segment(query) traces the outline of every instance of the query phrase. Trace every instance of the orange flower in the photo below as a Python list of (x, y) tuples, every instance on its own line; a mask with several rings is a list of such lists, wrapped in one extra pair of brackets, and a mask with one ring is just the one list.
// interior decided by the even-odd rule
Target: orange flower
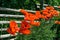
[(22, 33), (26, 35), (31, 34), (31, 31), (29, 30), (23, 30)]
[(59, 12), (55, 10), (54, 11), (50, 13), (54, 16), (59, 16)]
[(30, 21), (33, 20), (34, 21), (36, 19), (35, 16), (30, 16)]
[(27, 35), (31, 34), (31, 31), (27, 29), (22, 29), (24, 30), (19, 30), (20, 33)]
[(26, 29), (31, 28), (30, 24), (24, 20), (23, 20), (21, 24), (21, 28), (28, 28)]
[(28, 16), (25, 16), (24, 20), (29, 20), (29, 21), (33, 20), (34, 22), (35, 19), (39, 19), (36, 15), (29, 13)]
[(50, 6), (50, 10), (54, 10), (54, 7)]
[[(44, 10), (41, 11), (43, 12), (48, 12), (49, 10), (48, 9), (44, 9)], [(48, 8), (47, 6), (46, 8)], [(50, 8), (49, 7), (49, 9), (50, 9)]]
[(45, 15), (48, 15), (50, 13), (46, 12), (42, 12), (44, 16)]
[(15, 35), (15, 30), (12, 31), (11, 28), (8, 28), (7, 31), (9, 34)]
[(28, 15), (28, 12), (23, 9), (21, 9), (20, 12), (22, 12), (24, 15)]
[(46, 9), (50, 10), (50, 7), (46, 7)]
[(7, 32), (13, 35), (15, 35), (15, 33), (19, 31), (19, 29), (17, 23), (14, 21), (10, 21), (10, 26), (7, 30)]
[(52, 14), (47, 14), (49, 15), (45, 15), (47, 16), (45, 17), (52, 18)]
[(34, 18), (38, 19), (42, 17), (41, 16), (40, 11), (36, 11), (35, 15), (36, 17)]
[(17, 32), (19, 29), (17, 23), (14, 21), (10, 21), (10, 26), (11, 30), (15, 29)]
[(57, 11), (55, 11), (54, 15), (57, 16), (59, 16), (59, 12)]
[(18, 27), (17, 23), (16, 22), (12, 20), (11, 22), (10, 20), (10, 26), (11, 28)]
[(31, 26), (32, 25), (39, 26), (40, 24), (40, 22), (38, 22), (30, 21)]
[(28, 21), (26, 20), (30, 20), (29, 16), (25, 16), (24, 19), (24, 20)]
[(45, 19), (45, 16), (43, 15), (41, 15), (41, 18)]
[(54, 10), (54, 7), (50, 6), (49, 6), (45, 8), (49, 10)]
[(40, 12), (38, 11), (37, 10), (36, 15), (32, 14), (33, 13), (28, 13), (28, 12), (22, 9), (21, 9), (20, 13), (21, 11), (23, 13), (25, 17), (24, 20), (29, 20), (29, 21), (37, 19), (39, 19), (39, 16), (41, 18)]
[(35, 17), (33, 13), (32, 15), (30, 12), (29, 16), (30, 20), (35, 20), (35, 18), (33, 17)]
[(21, 28), (20, 26), (19, 33), (21, 33), (27, 35), (31, 33), (32, 32), (28, 29), (31, 28), (30, 24), (24, 20), (21, 22)]

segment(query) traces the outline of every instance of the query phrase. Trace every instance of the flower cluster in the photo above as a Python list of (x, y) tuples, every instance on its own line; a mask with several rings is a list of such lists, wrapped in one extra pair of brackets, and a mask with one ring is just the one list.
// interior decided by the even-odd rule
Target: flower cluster
[(46, 7), (46, 9), (42, 10), (42, 13), (44, 17), (41, 17), (47, 20), (53, 17), (54, 16), (58, 16), (59, 14), (60, 13), (53, 8), (55, 7), (49, 6), (51, 7)]
[(28, 35), (29, 34), (32, 32), (29, 30), (31, 27), (29, 23), (25, 21), (23, 21), (22, 20), (21, 25), (20, 29), (15, 21), (10, 21), (10, 26), (7, 30), (7, 32), (13, 35), (15, 35), (16, 31), (17, 32)]
[(23, 9), (20, 11), (23, 15), (24, 13), (25, 18), (24, 16), (24, 20), (29, 21), (30, 21), (30, 24), (37, 26), (41, 25), (40, 24), (40, 22), (34, 22), (34, 20), (41, 19), (49, 20), (50, 19), (54, 16), (58, 16), (59, 14), (60, 13), (53, 8), (55, 7), (50, 6), (48, 8), (47, 6), (44, 10), (38, 11), (37, 10), (35, 14), (33, 14), (31, 13), (26, 11)]
[(40, 18), (40, 11), (36, 11), (36, 14), (33, 14), (26, 11), (22, 9), (20, 12), (24, 14), (25, 18), (24, 16), (24, 20), (29, 21), (30, 21), (31, 26), (32, 25), (39, 26), (40, 24), (40, 22), (33, 22), (36, 20)]
[[(23, 21), (21, 21), (21, 25), (19, 29), (18, 26), (16, 22), (14, 21), (10, 21), (10, 26), (7, 30), (7, 32), (13, 35), (15, 35), (16, 31), (17, 32), (28, 35), (29, 34), (31, 33), (30, 27), (31, 28), (30, 24), (35, 26), (39, 26), (41, 23), (39, 21), (35, 21), (35, 20), (42, 19), (48, 20), (52, 18), (54, 16), (58, 16), (59, 14), (59, 12), (55, 10), (52, 6), (48, 6), (50, 7), (46, 7), (46, 9), (40, 11), (36, 11), (36, 13), (34, 14), (31, 13), (26, 11), (23, 9), (22, 8), (20, 12), (25, 16)], [(29, 23), (26, 21), (31, 21)], [(57, 21), (56, 23), (58, 23)]]

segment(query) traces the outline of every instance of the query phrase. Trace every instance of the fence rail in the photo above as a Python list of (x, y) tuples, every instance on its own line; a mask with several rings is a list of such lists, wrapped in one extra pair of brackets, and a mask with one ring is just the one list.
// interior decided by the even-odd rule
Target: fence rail
[(0, 14), (0, 17), (24, 17), (24, 15), (16, 15), (4, 14)]
[[(10, 21), (0, 21), (0, 24), (10, 23)], [(17, 23), (21, 23), (21, 21), (14, 21)]]
[[(8, 34), (3, 34), (5, 35), (0, 35), (0, 38), (6, 38), (14, 35)], [(16, 36), (18, 34), (16, 33), (14, 36)]]
[[(0, 10), (5, 11), (9, 11), (20, 12), (22, 10), (20, 9), (14, 9), (8, 8), (0, 7)], [(26, 11), (35, 13), (37, 11), (30, 10), (26, 10)], [(43, 4), (43, 6), (48, 6), (48, 4)], [(59, 7), (57, 6), (52, 6), (57, 8)], [(38, 5), (40, 5), (39, 3)], [(45, 9), (44, 7), (43, 9)]]
[[(6, 11), (10, 11), (19, 12), (22, 10), (20, 9), (16, 9), (6, 8), (0, 7), (0, 10)], [(26, 11), (35, 13), (37, 11), (27, 10)]]
[(8, 29), (6, 28), (1, 28), (0, 31), (6, 31)]

